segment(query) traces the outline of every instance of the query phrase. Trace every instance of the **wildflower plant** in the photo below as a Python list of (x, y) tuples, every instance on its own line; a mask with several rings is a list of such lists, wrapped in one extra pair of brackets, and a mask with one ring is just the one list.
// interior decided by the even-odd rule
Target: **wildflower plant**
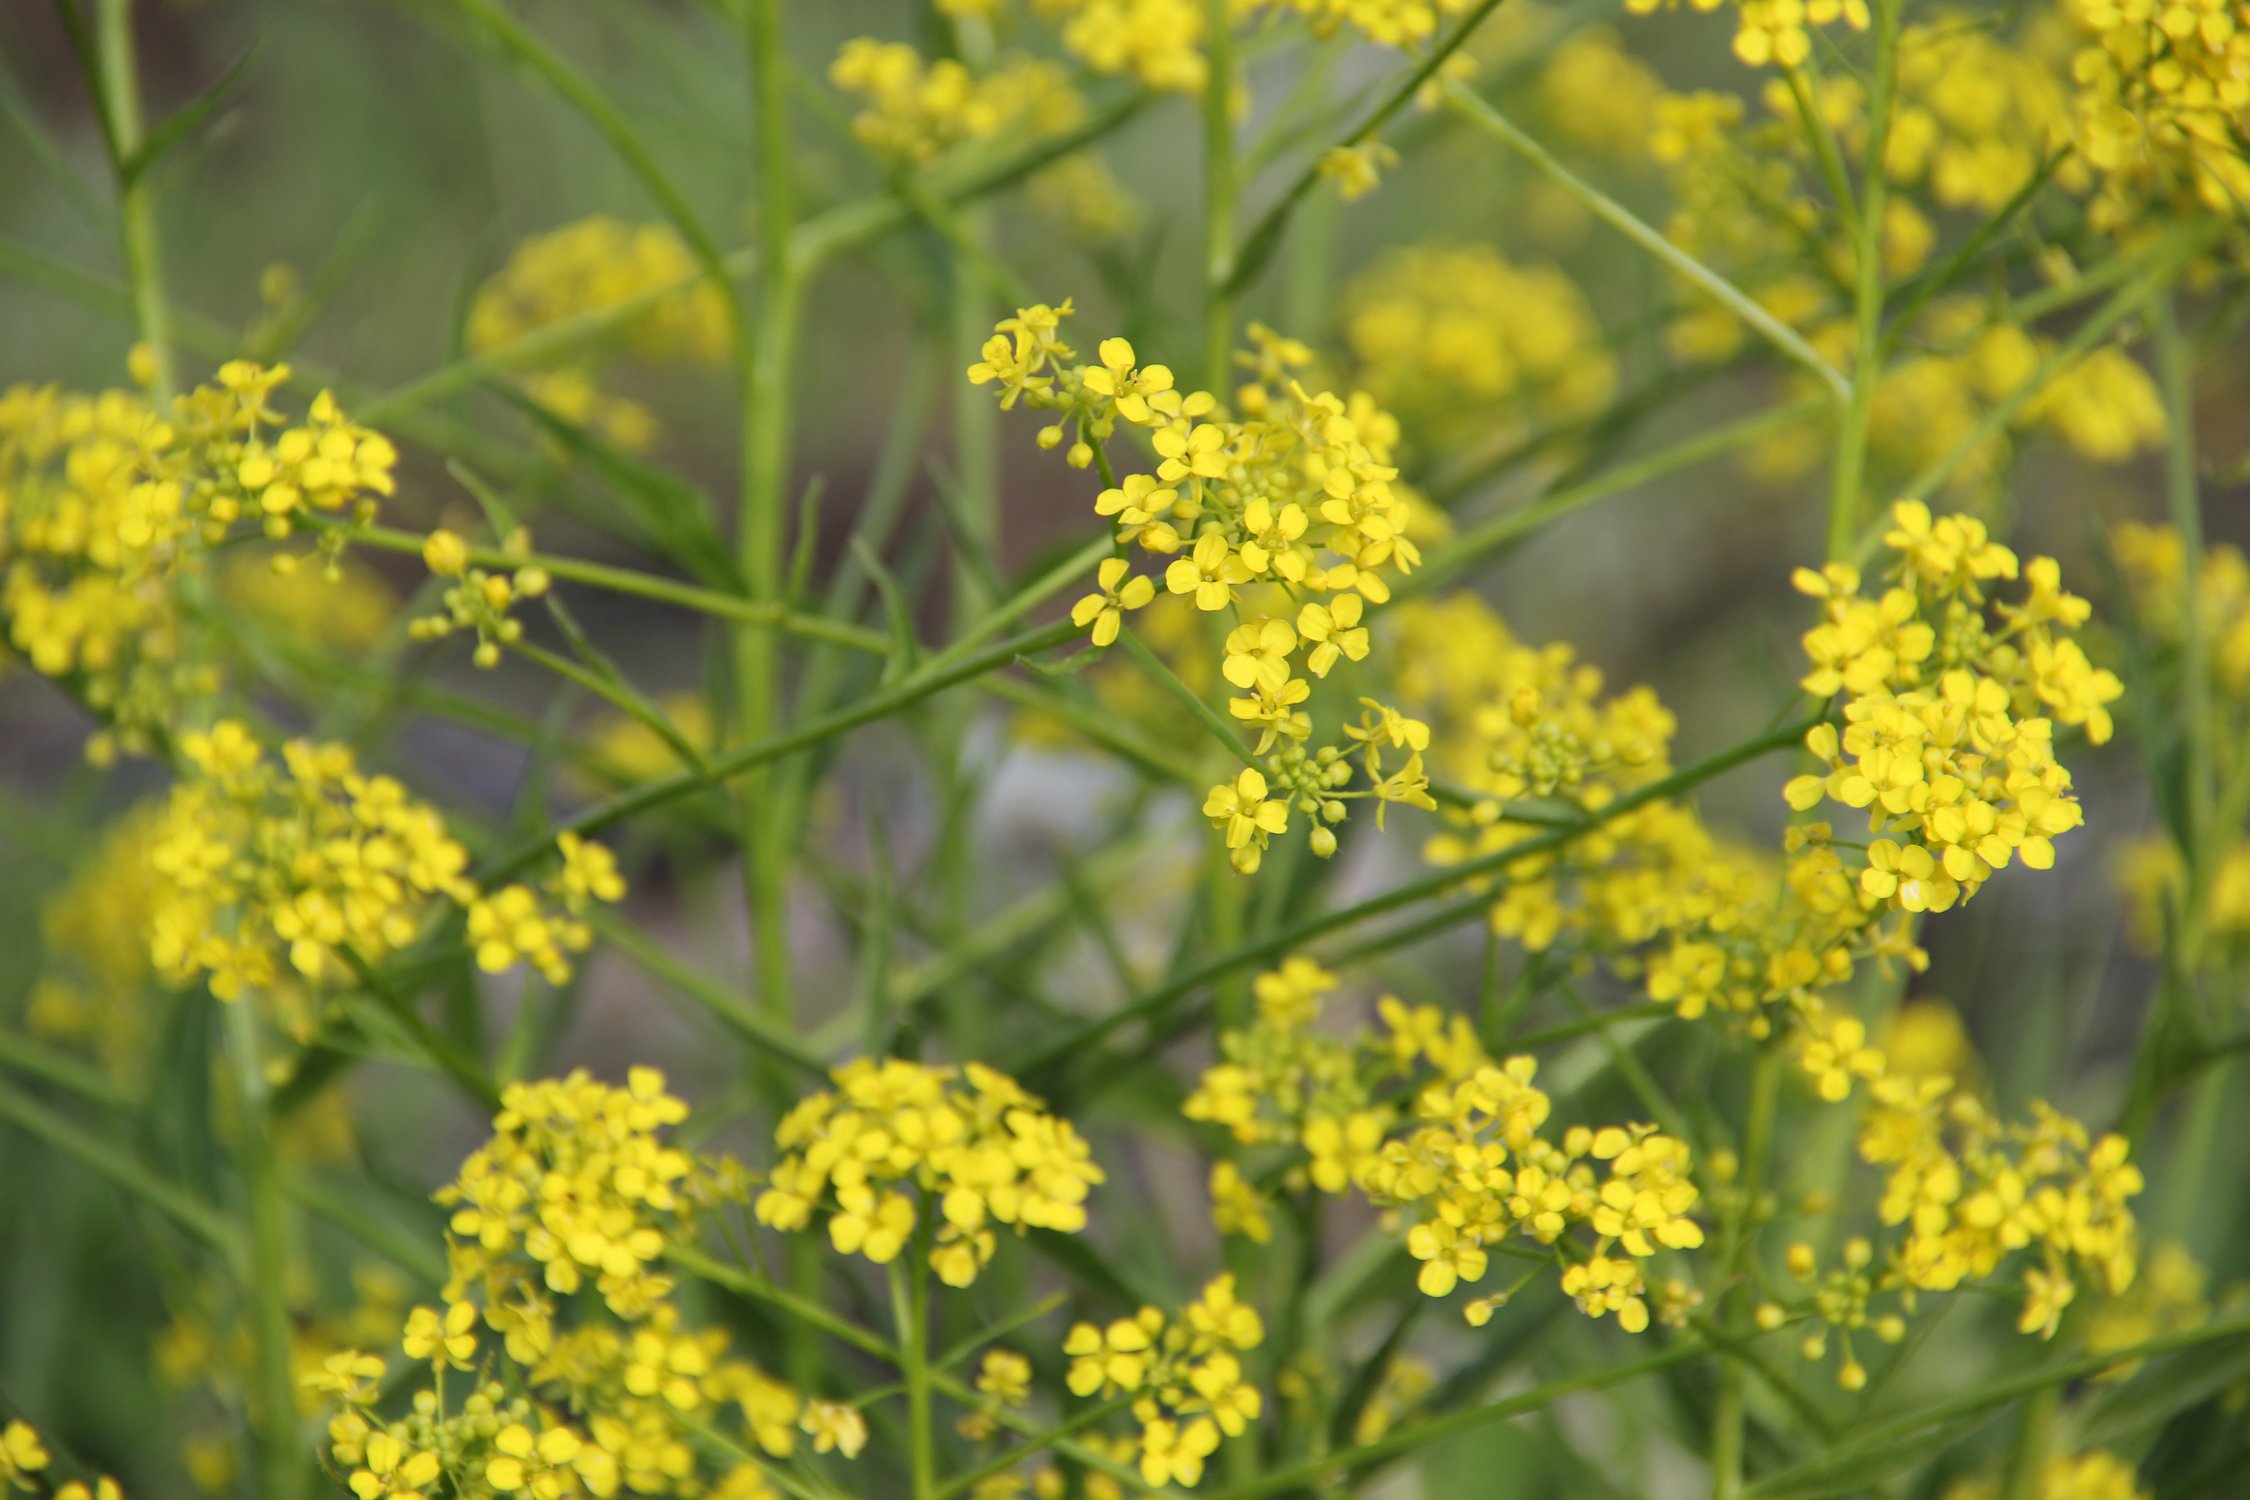
[[(1596, 1493), (2139, 1500), (2219, 1491), (2250, 1462), (2235, 1207), (2250, 926), (2250, 589), (2233, 430), (2250, 178), (2250, 12), (2238, 1), (1633, 0), (1597, 11), (1496, 0), (915, 0), (896, 6), (324, 6), (188, 86), (245, 7), (59, 0), (0, 16), (9, 180), (1, 238), (0, 610), (0, 1494), (424, 1500)], [(370, 78), (448, 80), (416, 107), (497, 185), (465, 205), (425, 182), (416, 117), (347, 180), (413, 185), (328, 243), (286, 245), (329, 199), (289, 176)]]

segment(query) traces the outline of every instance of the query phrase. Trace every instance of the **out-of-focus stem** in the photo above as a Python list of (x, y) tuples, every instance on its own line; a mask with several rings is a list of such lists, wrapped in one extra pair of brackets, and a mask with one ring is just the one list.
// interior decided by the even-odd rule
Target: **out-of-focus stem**
[(1203, 386), (1221, 398), (1226, 392), (1233, 339), (1233, 302), (1230, 284), (1234, 274), (1237, 177), (1232, 111), (1235, 65), (1231, 0), (1205, 0), (1207, 73), (1203, 102), (1206, 301)]
[(1847, 559), (1853, 550), (1862, 510), (1874, 394), (1881, 377), (1884, 290), (1883, 235), (1887, 193), (1886, 154), (1893, 96), (1901, 0), (1875, 0), (1874, 80), (1870, 93), (1869, 132), (1863, 165), (1863, 183), (1856, 219), (1857, 228), (1855, 302), (1856, 342), (1851, 385), (1836, 453), (1828, 521), (1826, 555), (1832, 562)]
[[(792, 368), (798, 292), (790, 247), (793, 224), (792, 158), (788, 122), (788, 62), (783, 50), (780, 0), (750, 0), (746, 15), (758, 137), (759, 186), (757, 236), (760, 269), (743, 390), (742, 487), (738, 544), (742, 574), (752, 600), (772, 605), (782, 603)], [(786, 1027), (793, 1014), (787, 923), (789, 834), (795, 823), (772, 803), (781, 780), (772, 766), (760, 766), (745, 779), (742, 790), (746, 893), (751, 910), (759, 1002), (770, 1018)], [(771, 631), (744, 629), (736, 634), (741, 741), (751, 745), (770, 738), (777, 728), (779, 659)]]
[(137, 61), (131, 32), (131, 0), (99, 0), (97, 12), (99, 61), (104, 95), (100, 105), (110, 121), (110, 137), (117, 156), (121, 244), (140, 340), (150, 354), (152, 378), (151, 390), (159, 408), (168, 408), (176, 386), (171, 351), (171, 317), (163, 283), (148, 173), (127, 181), (122, 169), (142, 144), (144, 132)]
[[(1730, 1283), (1739, 1272), (1758, 1198), (1763, 1190), (1778, 1099), (1782, 1053), (1770, 1043), (1760, 1048), (1753, 1065), (1749, 1110), (1745, 1124), (1738, 1180), (1738, 1198), (1722, 1227), (1720, 1266)], [(1740, 1360), (1722, 1356), (1709, 1453), (1714, 1500), (1734, 1500), (1742, 1494), (1746, 1399), (1746, 1370)], [(1730, 1286), (1719, 1311), (1722, 1324), (1733, 1331), (1741, 1295)]]
[(285, 1293), (289, 1261), (287, 1210), (267, 1105), (270, 1091), (264, 1069), (257, 1017), (250, 997), (224, 1004), (238, 1088), (240, 1137), (237, 1154), (242, 1177), (248, 1261), (245, 1291), (252, 1305), (252, 1342), (254, 1351), (259, 1482), (255, 1493), (263, 1500), (293, 1500), (300, 1492), (306, 1462), (298, 1442), (297, 1383), (293, 1362), (292, 1326)]

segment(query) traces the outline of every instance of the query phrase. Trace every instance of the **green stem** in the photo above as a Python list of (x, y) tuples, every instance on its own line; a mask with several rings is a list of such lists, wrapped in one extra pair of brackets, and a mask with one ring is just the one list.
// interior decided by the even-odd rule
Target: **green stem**
[(1893, 93), (1901, 0), (1875, 0), (1874, 71), (1861, 195), (1856, 217), (1855, 286), (1856, 352), (1833, 473), (1826, 557), (1835, 562), (1849, 557), (1857, 532), (1865, 482), (1874, 397), (1881, 378), (1884, 295), (1883, 238), (1887, 185), (1885, 159)]
[(119, 172), (121, 245), (140, 339), (151, 355), (153, 377), (151, 392), (160, 411), (169, 408), (176, 384), (172, 353), (171, 316), (164, 288), (149, 173), (127, 183), (122, 170), (143, 144), (143, 123), (138, 69), (131, 28), (132, 0), (99, 0), (97, 8), (98, 46), (104, 97), (102, 103)]
[(908, 1398), (910, 1463), (913, 1500), (933, 1500), (937, 1492), (930, 1360), (928, 1348), (928, 1268), (926, 1260), (910, 1249), (915, 1264), (910, 1268), (903, 1263), (906, 1256), (892, 1261), (887, 1269), (899, 1344), (901, 1370)]
[(1202, 107), (1205, 231), (1205, 271), (1204, 388), (1224, 400), (1227, 393), (1233, 338), (1232, 276), (1234, 272), (1237, 175), (1232, 107), (1235, 84), (1233, 0), (1205, 0), (1205, 52), (1207, 68)]
[[(2204, 543), (2196, 453), (2191, 352), (2180, 327), (2171, 294), (2153, 299), (2151, 323), (2167, 418), (2165, 485), (2169, 517), (2181, 541), (2182, 560), (2179, 587), (2183, 626), (2181, 665), (2183, 734), (2185, 745), (2184, 825), (2189, 835), (2182, 853), (2190, 874), (2185, 906), (2191, 931), (2200, 932), (2202, 895), (2208, 884), (2210, 858), (2219, 840), (2233, 838), (2235, 831), (2214, 828), (2213, 812), (2217, 799), (2213, 753), (2215, 740), (2208, 647), (2199, 599)], [(2182, 959), (2192, 966), (2201, 956), (2190, 950)]]
[(1445, 1437), (1544, 1409), (1571, 1395), (1610, 1388), (1689, 1362), (1707, 1352), (1700, 1340), (1688, 1338), (1662, 1353), (1602, 1370), (1558, 1380), (1494, 1402), (1453, 1411), (1403, 1426), (1373, 1441), (1346, 1448), (1276, 1470), (1251, 1481), (1217, 1491), (1209, 1500), (1245, 1500), (1298, 1488), (1329, 1473), (1346, 1470), (1426, 1446)]
[(292, 1352), (292, 1323), (286, 1291), (290, 1263), (288, 1213), (267, 1102), (271, 1092), (266, 1078), (256, 1012), (248, 998), (224, 1004), (238, 1091), (238, 1159), (242, 1176), (245, 1230), (249, 1253), (246, 1291), (251, 1300), (261, 1480), (257, 1493), (266, 1500), (290, 1500), (299, 1493), (306, 1465), (298, 1440), (297, 1391)]
[(1228, 723), (1200, 697), (1194, 693), (1160, 657), (1131, 631), (1121, 632), (1120, 640), (1129, 654), (1161, 688), (1168, 692), (1190, 712), (1230, 754), (1247, 767), (1258, 769), (1261, 764)]
[(1540, 144), (1495, 109), (1487, 100), (1460, 82), (1450, 82), (1446, 89), (1448, 102), (1461, 116), (1502, 141), (1592, 213), (1674, 272), (1728, 308), (1787, 357), (1820, 378), (1838, 405), (1849, 405), (1852, 383), (1797, 333), (1723, 277), (1694, 258), (1613, 199), (1576, 176)]
[[(1317, 914), (1252, 939), (1174, 977), (1165, 984), (1014, 1061), (1009, 1070), (1020, 1078), (1086, 1057), (1093, 1046), (1133, 1021), (1154, 1019), (1200, 989), (1243, 968), (1301, 948), (1320, 936), (1452, 891), (1470, 881), (1497, 875), (1514, 863), (1549, 853), (1637, 808), (1668, 799), (1771, 751), (1799, 744), (1814, 721), (1798, 721), (1719, 752), (1615, 799), (1574, 826), (1557, 828), (1525, 838), (1490, 853), (1397, 885), (1383, 894), (1338, 910)], [(1458, 905), (1471, 911), (1496, 899), (1490, 891), (1470, 893)]]
[[(1720, 1270), (1728, 1282), (1719, 1322), (1739, 1337), (1738, 1307), (1743, 1295), (1735, 1285), (1747, 1243), (1748, 1223), (1755, 1214), (1770, 1153), (1783, 1056), (1778, 1046), (1768, 1044), (1760, 1049), (1753, 1064), (1749, 1113), (1745, 1123), (1736, 1202), (1726, 1216), (1721, 1237)], [(1710, 1447), (1713, 1500), (1735, 1500), (1742, 1494), (1747, 1368), (1741, 1360), (1730, 1357), (1721, 1360)]]
[[(795, 214), (788, 112), (788, 61), (782, 34), (782, 0), (749, 0), (746, 18), (756, 116), (759, 184), (757, 243), (762, 272), (743, 391), (742, 478), (739, 538), (741, 572), (752, 598), (776, 607), (784, 602), (785, 491), (792, 398), (793, 343), (799, 300), (790, 246)], [(785, 1029), (793, 1019), (787, 920), (791, 818), (772, 802), (778, 781), (765, 758), (742, 788), (746, 894), (753, 921), (759, 999), (768, 1016)], [(779, 718), (779, 663), (772, 636), (744, 629), (737, 637), (741, 738), (751, 746), (772, 740)]]

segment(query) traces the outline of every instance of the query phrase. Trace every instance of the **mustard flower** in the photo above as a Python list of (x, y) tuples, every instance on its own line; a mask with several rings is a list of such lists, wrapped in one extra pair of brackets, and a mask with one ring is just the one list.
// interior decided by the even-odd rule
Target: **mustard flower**
[(1155, 585), (1149, 577), (1137, 575), (1128, 578), (1130, 564), (1121, 557), (1103, 560), (1098, 571), (1099, 593), (1084, 596), (1074, 605), (1071, 616), (1074, 624), (1089, 628), (1092, 644), (1102, 648), (1114, 643), (1120, 631), (1124, 612), (1142, 607), (1155, 597)]

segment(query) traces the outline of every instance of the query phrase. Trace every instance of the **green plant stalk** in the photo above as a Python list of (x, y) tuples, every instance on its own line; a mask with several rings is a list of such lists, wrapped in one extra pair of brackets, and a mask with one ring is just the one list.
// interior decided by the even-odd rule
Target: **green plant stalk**
[(1236, 199), (1238, 190), (1232, 105), (1236, 81), (1232, 14), (1234, 0), (1205, 0), (1205, 51), (1207, 71), (1201, 109), (1203, 138), (1205, 315), (1203, 388), (1222, 399), (1227, 396), (1233, 339), (1233, 304), (1231, 284), (1234, 271)]
[(1754, 301), (1732, 283), (1690, 255), (1616, 201), (1584, 181), (1472, 89), (1457, 81), (1446, 84), (1446, 98), (1458, 115), (1501, 140), (1593, 214), (1670, 269), (1732, 311), (1777, 350), (1818, 377), (1840, 407), (1849, 406), (1852, 383), (1792, 329)]
[(709, 758), (707, 769), (643, 783), (584, 810), (495, 860), (476, 877), (486, 885), (499, 884), (545, 857), (561, 831), (589, 833), (645, 811), (733, 779), (847, 731), (904, 710), (944, 690), (1012, 665), (1022, 655), (1052, 646), (1076, 633), (1076, 627), (1064, 620), (1003, 641), (982, 651), (964, 657), (935, 659), (892, 688), (758, 742)]
[(2000, 1500), (2037, 1500), (2042, 1493), (2045, 1473), (2052, 1446), (2061, 1393), (2058, 1386), (2048, 1386), (2030, 1395), (2019, 1412), (2016, 1436), (2009, 1455)]
[(1189, 688), (1165, 662), (1130, 630), (1121, 632), (1120, 640), (1127, 652), (1158, 686), (1169, 693), (1198, 720), (1217, 742), (1246, 767), (1261, 769), (1259, 760), (1242, 741), (1231, 725)]
[[(1739, 1197), (1722, 1228), (1720, 1266), (1728, 1284), (1719, 1322), (1738, 1338), (1741, 1291), (1735, 1286), (1747, 1244), (1748, 1221), (1755, 1214), (1770, 1151), (1781, 1076), (1782, 1052), (1770, 1043), (1759, 1050), (1752, 1065), (1750, 1109), (1745, 1123), (1739, 1177)], [(1746, 1366), (1741, 1359), (1722, 1357), (1712, 1425), (1710, 1456), (1713, 1500), (1735, 1500), (1742, 1494), (1746, 1404)]]
[(1875, 392), (1881, 379), (1884, 296), (1883, 237), (1887, 189), (1886, 153), (1895, 82), (1897, 41), (1902, 0), (1875, 0), (1874, 75), (1871, 89), (1864, 179), (1856, 217), (1855, 292), (1856, 347), (1850, 386), (1835, 458), (1828, 521), (1826, 557), (1839, 562), (1850, 556), (1860, 523)]
[[(1900, 492), (1901, 499), (1926, 499), (1974, 452), (2002, 430), (2061, 372), (2109, 334), (2121, 321), (2170, 286), (2181, 270), (2217, 238), (2224, 221), (2205, 221), (2167, 236), (2147, 253), (2127, 258), (2139, 266), (2139, 272), (2093, 313), (2025, 381), (1983, 414), (1976, 426), (1951, 449), (1907, 483)], [(1855, 561), (1870, 556), (1882, 529), (1878, 524), (1862, 532), (1854, 552)]]
[(144, 130), (137, 63), (131, 29), (132, 0), (97, 0), (98, 53), (105, 97), (102, 102), (118, 172), (121, 246), (140, 340), (150, 352), (153, 374), (150, 391), (159, 410), (168, 410), (176, 388), (169, 303), (164, 288), (149, 173), (127, 182), (122, 169), (142, 144)]
[[(2202, 930), (2201, 910), (2217, 840), (2234, 832), (2213, 827), (2217, 798), (2213, 755), (2215, 739), (2208, 646), (2201, 616), (2199, 594), (2204, 542), (2196, 452), (2191, 351), (2179, 325), (2172, 295), (2152, 299), (2150, 322), (2168, 421), (2164, 471), (2168, 515), (2181, 541), (2183, 560), (2180, 589), (2184, 629), (2181, 660), (2186, 822), (2190, 837), (2182, 853), (2189, 871), (2186, 907), (2191, 938)], [(2191, 966), (2200, 960), (2199, 942), (2184, 944), (2183, 961)]]
[(1811, 395), (1706, 430), (1673, 445), (1580, 483), (1551, 491), (1462, 531), (1425, 566), (1401, 580), (1393, 589), (1393, 599), (1410, 598), (1453, 579), (1474, 562), (1495, 553), (1571, 513), (1737, 449), (1825, 410), (1829, 404), (1824, 396)]
[(268, 1104), (271, 1091), (265, 1076), (257, 1015), (249, 997), (222, 1004), (236, 1076), (241, 1138), (237, 1155), (242, 1177), (244, 1230), (249, 1253), (245, 1289), (253, 1308), (252, 1328), (258, 1408), (259, 1482), (257, 1493), (265, 1500), (291, 1500), (301, 1492), (305, 1466), (298, 1439), (297, 1382), (293, 1367), (291, 1319), (286, 1292), (290, 1262), (288, 1213)]
[[(889, 638), (884, 633), (844, 621), (792, 611), (781, 602), (755, 600), (678, 581), (654, 573), (544, 553), (512, 553), (498, 548), (470, 547), (467, 558), (473, 566), (510, 571), (526, 567), (539, 567), (555, 579), (672, 605), (696, 613), (879, 655), (889, 651)], [(420, 554), (425, 538), (420, 534), (390, 527), (348, 528), (349, 541), (393, 552)]]
[[(754, 601), (784, 605), (784, 540), (794, 334), (799, 300), (790, 243), (794, 225), (791, 143), (788, 125), (788, 60), (782, 36), (782, 0), (748, 0), (746, 18), (758, 140), (759, 189), (757, 243), (762, 270), (743, 392), (742, 479), (739, 536), (741, 574)], [(747, 897), (751, 910), (759, 1002), (769, 1016), (786, 1029), (793, 1016), (787, 922), (789, 835), (795, 822), (773, 802), (780, 780), (762, 760), (741, 788)], [(779, 706), (779, 661), (771, 635), (743, 630), (736, 637), (741, 738), (749, 746), (769, 741), (776, 731)]]
[[(1476, 6), (1437, 46), (1407, 69), (1379, 105), (1337, 144), (1341, 148), (1355, 147), (1376, 136), (1438, 73), (1445, 63), (1505, 0), (1478, 0)], [(1235, 295), (1264, 267), (1295, 208), (1321, 181), (1319, 156), (1308, 163), (1281, 196), (1240, 243), (1225, 291)]]
[(1683, 1364), (1707, 1352), (1700, 1339), (1689, 1338), (1658, 1354), (1582, 1375), (1565, 1378), (1495, 1402), (1460, 1409), (1401, 1427), (1375, 1440), (1284, 1467), (1253, 1480), (1217, 1491), (1209, 1500), (1248, 1500), (1300, 1487), (1323, 1476), (1427, 1446), (1438, 1439), (1541, 1410), (1571, 1395), (1610, 1388)]
[[(1712, 755), (1615, 799), (1577, 825), (1547, 830), (1477, 858), (1397, 885), (1380, 895), (1338, 910), (1316, 914), (1228, 950), (1014, 1062), (1008, 1070), (1021, 1077), (1073, 1060), (1117, 1030), (1137, 1020), (1155, 1018), (1201, 988), (1240, 969), (1294, 950), (1320, 936), (1452, 891), (1469, 881), (1497, 874), (1515, 862), (1551, 851), (1641, 806), (1676, 796), (1725, 772), (1775, 750), (1799, 744), (1816, 719), (1792, 723)], [(1466, 895), (1453, 909), (1463, 915), (1492, 900), (1489, 892)]]
[[(928, 1331), (929, 1268), (918, 1246), (886, 1267), (899, 1341), (899, 1361), (908, 1399), (910, 1464), (913, 1500), (935, 1500), (937, 1490)], [(911, 1269), (904, 1262), (911, 1257)]]

